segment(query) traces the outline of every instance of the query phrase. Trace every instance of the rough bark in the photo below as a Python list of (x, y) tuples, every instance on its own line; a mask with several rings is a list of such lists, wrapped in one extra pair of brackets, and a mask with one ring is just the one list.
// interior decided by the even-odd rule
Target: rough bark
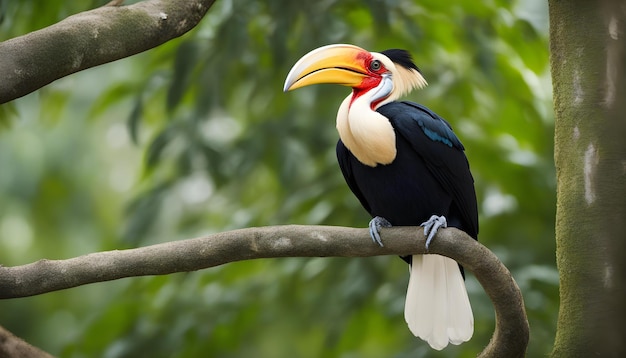
[(128, 6), (106, 6), (74, 15), (43, 29), (15, 38), (0, 43), (0, 104), (23, 96), (67, 75), (92, 67), (130, 56), (155, 47), (184, 34), (198, 24), (215, 0), (147, 0)]
[(625, 87), (626, 7), (622, 1), (550, 0), (551, 65), (554, 91), (555, 122), (555, 160), (557, 172), (557, 219), (556, 223), (557, 263), (560, 275), (560, 291), (561, 301), (555, 345), (552, 353), (552, 357), (626, 357), (625, 296), (626, 266), (624, 258), (626, 223), (626, 95)]
[[(425, 254), (425, 238), (421, 229), (410, 227), (383, 228), (382, 235), (385, 244), (382, 248), (371, 242), (368, 229), (316, 226), (291, 226), (251, 228), (215, 234), (206, 237), (166, 243), (134, 249), (94, 253), (66, 260), (43, 260), (30, 264), (13, 267), (0, 267), (0, 298), (11, 298), (35, 295), (76, 286), (134, 276), (157, 275), (197, 270), (236, 261), (260, 258), (293, 257), (325, 257), (329, 256), (360, 257), (379, 255)], [(475, 275), (493, 302), (496, 313), (496, 328), (491, 340), (480, 357), (523, 357), (528, 343), (529, 329), (521, 292), (509, 272), (493, 253), (460, 230), (450, 228), (440, 230), (430, 247), (429, 253), (445, 255), (455, 259)]]

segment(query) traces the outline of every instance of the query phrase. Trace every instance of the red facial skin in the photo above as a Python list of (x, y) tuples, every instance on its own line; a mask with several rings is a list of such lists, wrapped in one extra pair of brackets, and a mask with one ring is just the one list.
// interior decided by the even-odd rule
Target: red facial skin
[[(353, 87), (353, 94), (350, 105), (358, 98), (365, 93), (379, 85), (382, 79), (382, 74), (388, 71), (381, 62), (378, 70), (371, 70), (371, 63), (376, 59), (368, 52), (361, 52), (357, 57), (357, 61), (362, 63), (362, 68), (367, 75), (358, 86)], [(376, 106), (382, 99), (371, 103), (372, 110), (374, 110)]]

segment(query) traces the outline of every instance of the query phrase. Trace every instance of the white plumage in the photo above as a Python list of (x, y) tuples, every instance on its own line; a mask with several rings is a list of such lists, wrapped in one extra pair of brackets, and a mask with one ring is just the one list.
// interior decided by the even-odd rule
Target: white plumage
[(463, 278), (458, 265), (455, 260), (439, 255), (413, 255), (405, 306), (405, 319), (412, 333), (416, 336), (426, 341), (434, 349), (440, 350), (444, 348), (450, 343), (457, 345), (467, 341), (472, 337), (474, 324), (473, 315)]

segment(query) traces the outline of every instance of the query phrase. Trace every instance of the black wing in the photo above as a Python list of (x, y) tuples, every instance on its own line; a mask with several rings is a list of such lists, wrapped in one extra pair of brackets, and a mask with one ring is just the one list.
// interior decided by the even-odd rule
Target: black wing
[(473, 178), (469, 169), (469, 164), (464, 153), (464, 147), (456, 136), (447, 122), (426, 107), (412, 102), (393, 102), (378, 108), (379, 112), (389, 119), (396, 132), (409, 142), (411, 146), (423, 160), (429, 172), (452, 197), (453, 205), (461, 221), (459, 226), (471, 236), (477, 239), (478, 229), (478, 211)]
[(353, 160), (351, 160), (352, 155), (349, 150), (345, 146), (341, 140), (339, 140), (336, 147), (336, 152), (339, 165), (345, 180), (348, 186), (353, 193), (357, 198), (368, 213), (371, 213), (371, 209), (366, 199), (360, 190), (353, 174), (354, 173), (352, 167)]

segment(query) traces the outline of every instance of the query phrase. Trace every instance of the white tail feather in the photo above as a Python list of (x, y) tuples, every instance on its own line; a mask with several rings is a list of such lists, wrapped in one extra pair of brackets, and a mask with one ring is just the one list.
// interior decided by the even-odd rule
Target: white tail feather
[(464, 282), (457, 263), (452, 259), (438, 255), (413, 255), (405, 306), (405, 319), (412, 333), (416, 336), (428, 342), (433, 349), (441, 350), (451, 343), (457, 345), (470, 339), (473, 333), (473, 316)]

